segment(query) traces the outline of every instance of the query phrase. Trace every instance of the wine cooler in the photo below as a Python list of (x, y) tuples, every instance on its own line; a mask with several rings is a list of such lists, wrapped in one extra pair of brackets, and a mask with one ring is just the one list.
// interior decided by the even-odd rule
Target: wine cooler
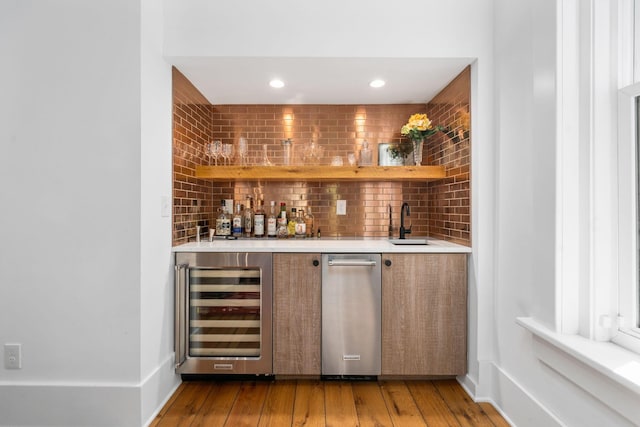
[(175, 338), (176, 372), (183, 374), (272, 374), (272, 258), (270, 253), (242, 253), (180, 252), (176, 254), (175, 274), (176, 300), (175, 317)]

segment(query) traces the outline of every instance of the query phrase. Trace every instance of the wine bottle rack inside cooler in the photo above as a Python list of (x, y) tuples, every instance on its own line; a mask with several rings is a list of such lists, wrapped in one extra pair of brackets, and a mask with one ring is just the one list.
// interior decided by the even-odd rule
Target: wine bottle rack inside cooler
[(260, 268), (191, 268), (189, 272), (189, 356), (249, 356), (258, 357), (261, 353), (261, 297)]

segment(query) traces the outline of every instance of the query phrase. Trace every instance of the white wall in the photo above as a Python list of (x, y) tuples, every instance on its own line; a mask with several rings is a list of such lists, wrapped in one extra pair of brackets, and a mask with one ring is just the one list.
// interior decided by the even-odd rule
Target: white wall
[[(158, 65), (159, 49), (153, 50), (145, 39), (145, 59), (141, 60), (141, 4), (126, 0), (85, 2), (81, 0), (45, 1), (3, 0), (0, 4), (0, 136), (0, 182), (2, 205), (0, 212), (0, 343), (21, 342), (24, 362), (21, 370), (0, 369), (0, 425), (84, 425), (139, 426), (167, 396), (176, 378), (162, 381), (157, 370), (171, 356), (168, 302), (170, 231), (167, 219), (159, 219), (159, 193), (170, 192), (170, 123), (160, 126), (159, 134), (149, 129), (154, 121), (170, 119), (170, 88), (169, 65)], [(154, 402), (151, 409), (142, 408), (142, 398)], [(146, 35), (157, 40), (159, 35), (150, 31)], [(160, 224), (156, 234), (150, 229)]]
[(151, 419), (179, 384), (179, 376), (175, 375), (173, 347), (174, 308), (173, 275), (171, 255), (172, 237), (171, 214), (164, 216), (161, 212), (162, 199), (167, 198), (172, 203), (172, 80), (171, 66), (163, 57), (164, 9), (161, 2), (154, 0), (142, 0), (141, 81), (141, 178), (141, 235), (140, 305), (141, 325), (140, 345), (141, 357), (140, 362), (141, 376), (140, 380), (142, 401), (141, 414), (143, 423)]

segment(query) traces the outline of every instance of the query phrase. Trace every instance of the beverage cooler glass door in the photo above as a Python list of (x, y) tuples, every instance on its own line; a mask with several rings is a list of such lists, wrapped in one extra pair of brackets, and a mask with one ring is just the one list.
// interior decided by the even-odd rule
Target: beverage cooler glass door
[(189, 269), (190, 314), (189, 319), (189, 356), (248, 356), (259, 357), (261, 353), (260, 320), (261, 309), (260, 304), (260, 268), (206, 268), (197, 267)]
[(271, 255), (242, 253), (232, 254), (192, 254), (188, 263), (177, 254), (176, 262), (176, 370), (181, 373), (238, 373), (271, 374)]

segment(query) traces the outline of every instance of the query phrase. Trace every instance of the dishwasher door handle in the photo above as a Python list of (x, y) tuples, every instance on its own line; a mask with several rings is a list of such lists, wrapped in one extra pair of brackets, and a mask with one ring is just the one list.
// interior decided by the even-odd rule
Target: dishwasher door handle
[(328, 259), (328, 266), (374, 266), (377, 264), (375, 260), (363, 259), (338, 259), (336, 260), (332, 259)]

